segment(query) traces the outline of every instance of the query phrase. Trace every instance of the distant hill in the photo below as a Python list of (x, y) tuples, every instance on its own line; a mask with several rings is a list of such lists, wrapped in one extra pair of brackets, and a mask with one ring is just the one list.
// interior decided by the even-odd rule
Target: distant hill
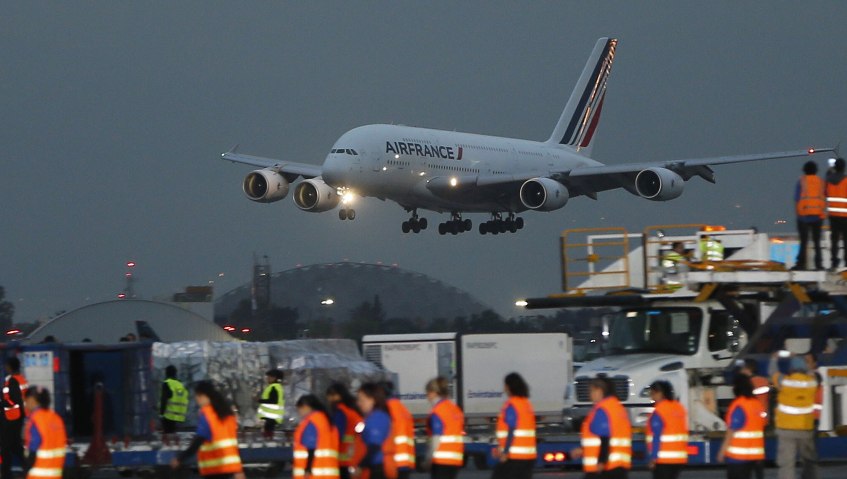
[[(378, 295), (387, 319), (400, 318), (432, 320), (440, 318), (451, 319), (479, 314), (490, 308), (464, 291), (422, 274), (387, 265), (345, 262), (304, 266), (271, 274), (271, 303), (278, 307), (297, 309), (301, 320), (309, 321), (320, 318), (327, 318), (337, 322), (347, 321), (350, 311), (366, 301), (371, 301)], [(215, 302), (215, 317), (228, 317), (242, 301), (251, 299), (251, 284), (247, 283), (218, 297)], [(333, 300), (331, 305), (320, 304), (327, 299)]]

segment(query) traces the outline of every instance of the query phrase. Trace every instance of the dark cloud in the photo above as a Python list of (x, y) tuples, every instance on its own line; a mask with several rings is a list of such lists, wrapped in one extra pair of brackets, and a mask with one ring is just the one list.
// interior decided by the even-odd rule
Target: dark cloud
[(219, 293), (248, 280), (252, 252), (269, 254), (276, 270), (313, 262), (348, 260), (396, 262), (461, 287), (506, 313), (515, 296), (552, 293), (558, 286), (557, 243), (560, 230), (573, 226), (622, 225), (639, 231), (646, 224), (699, 221), (772, 229), (774, 220), (791, 217), (790, 190), (802, 160), (719, 168), (716, 187), (694, 179), (681, 199), (662, 205), (639, 200), (624, 192), (606, 193), (596, 203), (581, 197), (559, 212), (525, 215), (529, 226), (520, 234), (503, 237), (402, 235), (399, 227), (406, 214), (396, 205), (371, 199), (360, 204), (356, 222), (339, 222), (333, 213), (314, 215), (300, 212), (291, 203), (252, 205), (239, 191), (246, 168), (222, 163), (217, 156), (237, 142), (245, 152), (319, 164), (338, 135), (360, 124), (391, 122), (534, 139), (547, 138), (597, 37), (612, 34), (621, 39), (595, 156), (611, 163), (782, 150), (838, 142), (843, 136), (845, 53), (840, 43), (847, 14), (847, 4), (836, 2), (656, 2), (480, 3), (218, 2), (6, 2), (0, 21), (2, 173), (0, 177), (0, 280), (23, 320), (111, 297), (121, 286), (125, 259), (138, 260), (139, 290), (149, 296), (217, 279)]

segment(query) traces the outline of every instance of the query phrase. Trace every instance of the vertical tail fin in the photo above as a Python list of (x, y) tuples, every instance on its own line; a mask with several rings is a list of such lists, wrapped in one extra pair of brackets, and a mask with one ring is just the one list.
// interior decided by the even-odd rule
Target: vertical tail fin
[(547, 142), (554, 144), (564, 144), (587, 154), (590, 150), (599, 120), (606, 91), (606, 86), (610, 73), (618, 40), (614, 38), (599, 38), (591, 54), (560, 118), (551, 136)]

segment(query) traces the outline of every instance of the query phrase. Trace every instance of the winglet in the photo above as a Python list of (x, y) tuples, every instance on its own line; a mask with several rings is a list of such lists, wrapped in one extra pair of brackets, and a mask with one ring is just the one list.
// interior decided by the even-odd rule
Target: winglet
[(240, 144), (236, 144), (226, 153), (230, 153), (234, 154), (237, 153), (238, 147), (239, 149)]

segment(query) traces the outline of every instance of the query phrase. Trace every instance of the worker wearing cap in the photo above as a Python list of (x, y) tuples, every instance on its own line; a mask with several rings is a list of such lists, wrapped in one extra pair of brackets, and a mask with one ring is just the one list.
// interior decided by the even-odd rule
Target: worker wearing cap
[(718, 262), (724, 260), (724, 246), (720, 240), (706, 234), (703, 234), (699, 242), (699, 246), (701, 257), (701, 261), (708, 262)]
[(836, 270), (839, 265), (839, 247), (843, 242), (844, 259), (847, 266), (847, 175), (845, 175), (845, 166), (847, 162), (842, 158), (837, 158), (834, 163), (832, 172), (827, 175), (826, 190), (827, 213), (829, 217), (830, 226), (831, 260), (831, 270)]
[(818, 383), (813, 374), (809, 373), (806, 361), (802, 356), (791, 356), (788, 376), (778, 370), (778, 354), (772, 356), (769, 368), (773, 384), (778, 391), (775, 415), (775, 424), (778, 441), (777, 462), (779, 469), (778, 479), (794, 479), (797, 455), (803, 463), (803, 479), (814, 479), (818, 477), (818, 459), (815, 441), (815, 398), (818, 388)]
[(284, 389), (282, 384), (283, 376), (282, 370), (272, 369), (267, 371), (265, 376), (266, 382), (266, 386), (263, 391), (260, 398), (260, 403), (257, 414), (258, 418), (264, 422), (263, 434), (266, 439), (272, 439), (276, 425), (282, 423), (284, 416)]
[(632, 446), (631, 441), (632, 436), (631, 425), (627, 411), (616, 396), (612, 382), (606, 377), (596, 377), (589, 382), (590, 397), (594, 405), (582, 425), (581, 451), (583, 468), (587, 478), (626, 478), (631, 467)]
[(650, 396), (654, 403), (654, 409), (647, 421), (646, 441), (649, 453), (649, 466), (653, 470), (653, 479), (676, 479), (687, 462), (688, 454), (688, 420), (686, 408), (675, 398), (673, 389), (670, 383), (666, 381), (655, 381), (649, 387)]
[(803, 167), (803, 174), (798, 181), (795, 193), (795, 201), (798, 231), (800, 238), (800, 247), (794, 270), (807, 270), (807, 248), (810, 234), (813, 242), (815, 253), (815, 269), (823, 270), (821, 247), (821, 230), (826, 208), (825, 189), (824, 183), (817, 174), (819, 167), (812, 161), (807, 161)]
[(165, 374), (166, 378), (162, 385), (160, 404), (160, 413), (163, 438), (163, 442), (168, 444), (171, 436), (175, 434), (177, 425), (185, 422), (189, 402), (188, 391), (181, 382), (176, 379), (177, 373), (176, 366), (170, 365), (165, 368)]

